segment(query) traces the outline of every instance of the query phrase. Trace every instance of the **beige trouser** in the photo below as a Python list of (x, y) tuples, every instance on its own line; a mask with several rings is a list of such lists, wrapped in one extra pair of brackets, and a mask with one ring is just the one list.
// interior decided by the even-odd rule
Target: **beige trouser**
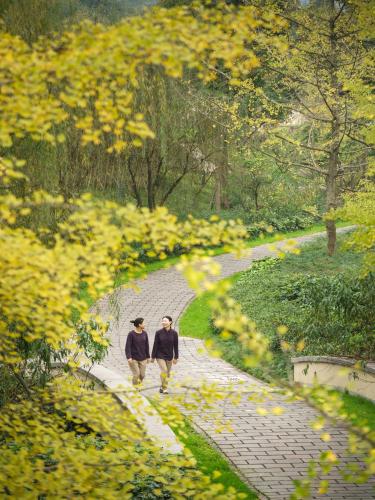
[(173, 360), (169, 361), (163, 359), (157, 358), (157, 362), (159, 366), (161, 372), (160, 376), (161, 380), (161, 385), (163, 389), (166, 389), (168, 384), (168, 379), (170, 376), (170, 374), (172, 366), (172, 361)]
[(145, 377), (147, 362), (147, 360), (139, 361), (133, 359), (129, 364), (131, 370), (133, 375), (132, 381), (134, 386), (135, 385), (136, 385), (143, 381)]

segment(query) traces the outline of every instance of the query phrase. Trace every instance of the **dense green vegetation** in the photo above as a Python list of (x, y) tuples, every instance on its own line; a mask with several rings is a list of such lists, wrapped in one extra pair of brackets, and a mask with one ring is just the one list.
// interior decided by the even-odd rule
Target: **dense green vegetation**
[[(55, 135), (65, 133), (68, 139), (56, 147), (43, 143), (36, 143), (28, 139), (16, 141), (11, 151), (15, 156), (29, 159), (24, 172), (33, 179), (32, 187), (19, 180), (14, 190), (20, 195), (27, 195), (31, 189), (44, 188), (63, 195), (65, 199), (90, 190), (98, 199), (111, 199), (122, 204), (128, 202), (151, 208), (163, 204), (182, 219), (189, 214), (207, 218), (214, 213), (226, 218), (242, 218), (251, 236), (257, 236), (265, 228), (271, 226), (280, 232), (302, 229), (319, 221), (324, 210), (324, 191), (318, 180), (290, 168), (281, 167), (273, 157), (258, 151), (262, 142), (255, 138), (248, 150), (246, 135), (250, 132), (245, 127), (238, 136), (232, 115), (225, 107), (235, 103), (234, 95), (223, 78), (207, 86), (202, 84), (192, 71), (187, 71), (182, 80), (171, 79), (159, 68), (145, 68), (135, 92), (135, 106), (137, 111), (143, 114), (151, 129), (159, 131), (154, 139), (147, 139), (136, 147), (108, 155), (106, 143), (82, 147), (81, 132), (66, 124), (51, 131)], [(0, 1), (0, 14), (4, 20), (4, 28), (32, 43), (41, 35), (49, 37), (54, 33), (85, 19), (106, 24), (117, 22), (155, 3), (150, 0), (139, 2), (132, 0), (73, 0), (68, 3), (61, 0), (16, 0), (10, 4), (5, 0)], [(68, 215), (65, 210), (45, 210), (33, 214), (28, 222), (36, 225), (47, 224), (53, 226)], [(172, 7), (180, 2), (162, 2), (167, 7)]]
[[(347, 34), (342, 9), (334, 19), (333, 29), (339, 34), (330, 45), (315, 29), (320, 19), (326, 19), (333, 4), (314, 0), (301, 4), (285, 0), (265, 3), (273, 12), (296, 18), (287, 37), (285, 27), (276, 32), (282, 44), (289, 35), (300, 53), (291, 53), (290, 64), (285, 65), (273, 43), (273, 34), (266, 29), (258, 34), (253, 53), (266, 64), (254, 69), (241, 87), (231, 86), (228, 69), (216, 68), (216, 80), (204, 85), (194, 70), (186, 69), (179, 80), (169, 77), (162, 68), (150, 65), (144, 68), (135, 88), (129, 88), (134, 94), (134, 108), (157, 134), (115, 154), (108, 154), (108, 143), (82, 145), (80, 132), (68, 122), (51, 130), (53, 136), (65, 133), (67, 140), (57, 146), (24, 138), (14, 142), (10, 152), (16, 157), (27, 158), (25, 173), (32, 178), (32, 186), (20, 179), (13, 188), (18, 195), (25, 196), (34, 188), (43, 188), (62, 195), (66, 199), (89, 190), (99, 199), (110, 199), (122, 204), (130, 202), (151, 208), (164, 205), (181, 219), (190, 213), (199, 217), (208, 217), (214, 213), (226, 218), (242, 218), (252, 237), (269, 226), (281, 232), (301, 229), (319, 221), (326, 210), (338, 206), (344, 193), (353, 191), (366, 173), (369, 151), (361, 134), (367, 117), (353, 112), (356, 105), (362, 114), (362, 107), (354, 101), (360, 84), (346, 68), (354, 67), (365, 81), (367, 68), (365, 34)], [(0, 0), (0, 14), (4, 31), (19, 35), (31, 45), (41, 36), (49, 38), (84, 20), (107, 24), (117, 23), (156, 4), (168, 8), (192, 4), (191, 0), (27, 0)], [(27, 223), (35, 225), (46, 224), (53, 227), (68, 215), (66, 210), (47, 209), (31, 214)], [(307, 77), (305, 84), (299, 81), (301, 65), (322, 80), (318, 91)], [(226, 0), (235, 10), (251, 3), (265, 9), (264, 3), (259, 1)], [(347, 79), (346, 86), (351, 85), (350, 107), (348, 91), (342, 92), (342, 78)], [(331, 241), (334, 245), (333, 222), (328, 222)], [(319, 47), (319, 58), (305, 48)], [(310, 23), (298, 23), (298, 16), (306, 16)], [(335, 65), (331, 68), (331, 50), (335, 51)], [(362, 101), (368, 87), (360, 87)], [(341, 133), (343, 139), (337, 142), (333, 136)], [(346, 121), (351, 119), (350, 134)], [(320, 16), (318, 9), (328, 10)]]
[[(267, 335), (273, 355), (272, 362), (264, 366), (248, 369), (255, 376), (266, 379), (271, 375), (275, 376), (288, 377), (291, 369), (290, 357), (297, 354), (334, 355), (373, 359), (374, 355), (375, 342), (371, 328), (374, 323), (374, 279), (372, 273), (363, 278), (357, 278), (361, 263), (361, 255), (348, 251), (340, 251), (332, 259), (326, 255), (323, 240), (318, 240), (308, 245), (304, 246), (300, 255), (289, 255), (283, 260), (270, 258), (255, 262), (249, 270), (232, 277), (233, 287), (231, 294), (241, 305), (244, 312), (257, 323), (259, 329)], [(225, 359), (241, 368), (245, 368), (241, 359), (244, 352), (234, 338), (223, 341), (211, 324), (209, 309), (209, 294), (198, 298), (189, 307), (180, 322), (182, 334), (204, 338), (214, 336), (221, 348)], [(277, 328), (284, 324), (289, 330), (281, 339)], [(283, 350), (281, 344), (282, 340), (289, 344), (287, 351)]]
[(143, 8), (155, 4), (157, 0), (48, 0), (0, 0), (0, 14), (6, 31), (19, 35), (29, 43), (35, 42), (39, 36), (45, 35), (50, 36), (54, 32), (68, 29), (72, 24), (87, 19), (97, 22), (112, 23), (118, 21), (123, 17), (141, 13)]

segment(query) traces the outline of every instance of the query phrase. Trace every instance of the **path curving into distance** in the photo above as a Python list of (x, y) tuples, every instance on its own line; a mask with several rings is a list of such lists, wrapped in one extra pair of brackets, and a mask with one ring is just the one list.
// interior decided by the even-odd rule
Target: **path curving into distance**
[[(269, 415), (263, 416), (258, 415), (255, 404), (243, 397), (240, 404), (235, 406), (225, 403), (216, 403), (223, 406), (224, 418), (230, 420), (233, 432), (216, 433), (209, 415), (203, 420), (200, 415), (190, 415), (198, 427), (206, 434), (233, 465), (241, 477), (260, 493), (260, 498), (288, 499), (294, 488), (292, 480), (305, 478), (309, 460), (319, 457), (320, 450), (332, 449), (342, 462), (360, 462), (360, 458), (346, 455), (346, 431), (339, 428), (326, 428), (331, 435), (331, 441), (325, 444), (319, 437), (319, 432), (313, 431), (308, 424), (317, 413), (302, 402), (286, 403), (280, 398), (264, 403), (261, 407), (283, 406), (285, 413), (280, 416)], [(111, 347), (103, 365), (130, 378), (131, 376), (124, 353), (126, 337), (132, 326), (129, 321), (139, 316), (144, 317), (152, 348), (155, 331), (160, 328), (161, 317), (171, 315), (178, 325), (178, 319), (194, 296), (182, 275), (173, 267), (151, 273), (146, 279), (137, 282), (141, 289), (139, 294), (130, 289), (119, 288), (113, 296), (105, 298), (96, 305), (103, 318), (115, 317), (110, 322)], [(240, 389), (244, 383), (256, 389), (262, 386), (262, 382), (242, 372), (223, 360), (209, 356), (201, 340), (180, 336), (180, 360), (174, 371), (174, 379), (178, 381), (191, 378), (196, 385), (201, 381), (214, 382), (222, 386), (234, 384)], [(375, 498), (375, 480), (361, 486), (345, 482), (336, 468), (327, 476), (320, 477), (330, 479), (329, 493), (320, 496), (315, 488), (311, 498), (328, 499), (366, 500)], [(261, 245), (252, 249), (249, 257), (238, 259), (231, 254), (223, 254), (214, 258), (222, 267), (221, 279), (248, 268), (252, 261), (272, 255), (267, 245)], [(144, 394), (151, 396), (158, 392), (159, 372), (156, 363), (148, 365)], [(310, 241), (324, 233), (294, 238), (300, 244)], [(173, 397), (173, 379), (169, 395), (164, 397)]]

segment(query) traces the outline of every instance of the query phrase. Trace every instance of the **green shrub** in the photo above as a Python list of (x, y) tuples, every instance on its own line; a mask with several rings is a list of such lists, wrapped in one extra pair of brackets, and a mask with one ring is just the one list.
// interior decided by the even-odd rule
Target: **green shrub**
[(0, 366), (0, 381), (1, 379), (0, 388), (0, 408), (10, 401), (14, 401), (19, 393), (19, 383), (13, 374), (11, 374), (5, 366)]
[[(267, 380), (269, 371), (275, 376), (287, 378), (291, 371), (290, 358), (296, 355), (328, 355), (375, 358), (375, 339), (371, 329), (374, 324), (374, 276), (360, 279), (361, 255), (350, 251), (339, 251), (332, 257), (327, 256), (324, 237), (319, 239), (302, 247), (302, 252), (298, 255), (288, 255), (283, 259), (275, 259), (269, 258), (254, 262), (250, 269), (240, 274), (231, 294), (241, 305), (244, 312), (256, 322), (258, 329), (267, 336), (273, 355), (271, 363), (256, 370), (246, 368), (251, 374)], [(279, 325), (286, 325), (289, 331), (283, 338), (291, 344), (291, 350), (283, 352), (277, 329)], [(229, 340), (224, 346), (226, 359), (234, 352)], [(294, 348), (303, 338), (306, 346), (300, 351)], [(345, 236), (338, 238), (339, 249), (345, 240)]]
[(279, 290), (279, 300), (284, 301), (294, 301), (299, 307), (302, 315), (297, 319), (293, 319), (290, 323), (289, 341), (293, 341), (304, 338), (306, 343), (304, 352), (312, 354), (328, 354), (340, 356), (350, 356), (369, 359), (375, 359), (375, 335), (374, 331), (375, 319), (375, 283), (374, 274), (369, 274), (363, 278), (351, 276), (346, 273), (340, 273), (333, 276), (302, 275), (281, 286)]
[[(108, 339), (104, 339), (106, 343), (99, 342), (95, 340), (94, 333), (100, 332), (101, 328), (98, 324), (94, 319), (90, 319), (88, 322), (84, 322), (80, 321), (77, 326), (76, 332), (77, 334), (77, 342), (79, 346), (85, 354), (88, 359), (93, 363), (99, 363), (104, 360), (107, 354), (110, 344)], [(109, 323), (106, 324), (108, 330)]]
[(253, 261), (250, 270), (251, 275), (257, 274), (257, 273), (265, 271), (267, 272), (270, 269), (274, 267), (280, 262), (280, 258), (270, 257), (266, 257), (261, 259)]
[[(212, 334), (216, 336), (215, 340), (218, 346), (222, 351), (224, 359), (232, 364), (256, 377), (269, 381), (271, 376), (276, 377), (287, 378), (291, 372), (292, 366), (289, 359), (281, 349), (280, 339), (276, 332), (276, 328), (265, 332), (270, 342), (270, 348), (273, 354), (273, 358), (271, 364), (267, 362), (261, 363), (258, 367), (252, 368), (244, 366), (242, 359), (247, 354), (235, 338), (223, 339), (220, 336), (221, 329), (215, 326), (213, 318), (210, 318), (210, 330)], [(241, 289), (241, 283), (251, 283), (257, 280), (258, 275), (261, 279), (279, 265), (281, 261), (277, 258), (271, 257), (266, 257), (253, 262), (250, 269), (244, 273), (241, 273), (241, 277), (236, 281), (236, 290)], [(245, 306), (245, 297), (242, 297), (241, 303)]]
[[(213, 215), (217, 215), (224, 220), (236, 220), (240, 219), (246, 227), (248, 238), (253, 239), (268, 233), (283, 233), (305, 229), (320, 221), (320, 217), (313, 216), (307, 213), (295, 214), (284, 214), (280, 215), (269, 211), (247, 212), (232, 209), (218, 212), (206, 211), (200, 214), (201, 219), (208, 219)], [(159, 260), (158, 257), (150, 257), (147, 250), (144, 249), (141, 244), (137, 244), (133, 247), (139, 254), (138, 260), (145, 264)], [(167, 248), (163, 249), (168, 257), (175, 257), (186, 253), (190, 250), (182, 244), (176, 244), (172, 251)], [(125, 259), (126, 255), (121, 257)]]
[(282, 233), (304, 229), (314, 224), (317, 220), (314, 216), (306, 214), (304, 215), (295, 215), (283, 217), (271, 214), (265, 214), (264, 219), (260, 221), (254, 222), (251, 224), (247, 224), (246, 227), (249, 238), (257, 237), (261, 234), (268, 232), (280, 232)]
[[(154, 476), (145, 476), (137, 475), (133, 483), (134, 487), (132, 491), (132, 498), (137, 499), (149, 500), (164, 499), (173, 499), (169, 491), (165, 489), (165, 485), (155, 480)], [(155, 489), (160, 491), (159, 493), (155, 493)]]

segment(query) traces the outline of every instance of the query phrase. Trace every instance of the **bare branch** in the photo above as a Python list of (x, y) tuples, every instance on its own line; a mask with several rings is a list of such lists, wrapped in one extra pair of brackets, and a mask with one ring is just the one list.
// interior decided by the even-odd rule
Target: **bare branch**
[(331, 120), (329, 119), (316, 116), (316, 114), (310, 110), (306, 104), (302, 102), (302, 101), (298, 95), (298, 94), (294, 93), (295, 97), (300, 105), (307, 110), (310, 114), (310, 116), (313, 120), (322, 122), (327, 123), (331, 123)]
[(296, 25), (301, 27), (307, 31), (311, 33), (315, 33), (328, 38), (329, 38), (331, 34), (319, 31), (317, 32), (303, 23), (282, 13), (279, 12), (278, 15), (282, 18)]
[(347, 2), (343, 2), (337, 14), (332, 20), (333, 24), (335, 24), (338, 20), (343, 12), (344, 9), (347, 4), (345, 3)]
[(320, 175), (327, 175), (327, 172), (323, 170), (317, 166), (312, 165), (306, 162), (297, 162), (288, 160), (282, 160), (278, 157), (270, 153), (263, 150), (261, 150), (261, 153), (271, 158), (277, 163), (278, 163), (289, 166), (295, 166), (301, 168), (307, 169), (316, 173)]
[(320, 148), (314, 146), (310, 146), (306, 144), (298, 143), (292, 141), (278, 134), (274, 134), (275, 136), (276, 137), (295, 146), (302, 147), (302, 148), (314, 151), (322, 152), (329, 155), (330, 151), (326, 149)]
[(355, 35), (361, 32), (360, 31), (358, 28), (358, 30), (350, 31), (342, 34), (336, 37), (337, 40), (340, 40), (345, 38), (349, 36)]
[(364, 145), (367, 148), (373, 150), (375, 150), (375, 147), (358, 138), (352, 136), (352, 135), (348, 133), (345, 135), (351, 139), (359, 143)]
[(304, 79), (296, 76), (292, 76), (287, 74), (282, 71), (270, 66), (264, 63), (263, 67), (280, 75), (284, 77), (286, 77), (295, 82), (300, 83), (306, 85), (310, 85), (317, 88), (317, 84), (309, 80)]
[(160, 202), (161, 205), (164, 205), (169, 196), (185, 176), (187, 174), (188, 170), (187, 165), (188, 159), (186, 159), (186, 161), (184, 169), (180, 176), (175, 179), (175, 180), (168, 189), (163, 196)]
[(135, 174), (132, 169), (131, 166), (130, 158), (128, 158), (127, 162), (128, 170), (130, 174), (132, 186), (135, 198), (136, 198), (137, 204), (138, 207), (142, 206), (142, 202), (138, 186), (136, 180)]
[(319, 79), (317, 74), (315, 74), (316, 80), (316, 86), (318, 89), (319, 93), (321, 96), (325, 104), (329, 110), (332, 116), (334, 116), (334, 112), (332, 108), (328, 102), (319, 84)]

